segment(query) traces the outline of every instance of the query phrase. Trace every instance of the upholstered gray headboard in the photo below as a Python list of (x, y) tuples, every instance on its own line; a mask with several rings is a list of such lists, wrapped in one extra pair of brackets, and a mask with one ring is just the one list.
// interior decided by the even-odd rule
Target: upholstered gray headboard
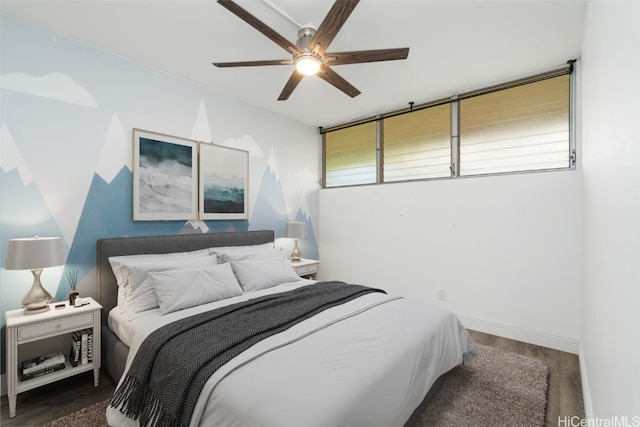
[(104, 313), (108, 313), (117, 303), (117, 284), (109, 263), (108, 258), (112, 256), (142, 254), (154, 254), (189, 251), (211, 247), (253, 245), (274, 242), (274, 232), (270, 230), (260, 230), (258, 231), (213, 233), (134, 237), (105, 238), (97, 241), (97, 271), (98, 285), (97, 294)]
[(107, 318), (109, 312), (117, 303), (118, 287), (108, 259), (112, 256), (143, 254), (154, 254), (189, 251), (212, 247), (252, 245), (274, 242), (274, 232), (270, 230), (257, 231), (217, 233), (135, 237), (105, 238), (97, 241), (97, 275), (98, 283), (97, 295), (103, 308), (102, 315), (102, 365), (117, 383), (124, 371), (129, 349), (108, 327)]

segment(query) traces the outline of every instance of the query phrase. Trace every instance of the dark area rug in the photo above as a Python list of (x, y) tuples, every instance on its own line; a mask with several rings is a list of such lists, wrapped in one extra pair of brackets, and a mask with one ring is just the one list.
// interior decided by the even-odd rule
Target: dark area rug
[(489, 346), (478, 345), (479, 355), (468, 365), (455, 368), (445, 383), (427, 407), (416, 427), (436, 426), (440, 427), (479, 426), (545, 426), (545, 414), (547, 390), (548, 366), (542, 361), (510, 352), (503, 351)]
[(45, 427), (108, 427), (106, 419), (106, 409), (111, 399), (108, 399), (89, 406), (70, 414), (48, 423)]
[[(513, 353), (500, 350), (488, 346), (478, 345), (479, 353), (478, 357), (468, 365), (455, 368), (447, 380), (421, 416), (416, 427), (513, 426), (541, 426), (545, 424), (548, 366), (542, 361)], [(105, 411), (109, 400), (105, 400), (49, 423), (47, 427), (106, 427)]]

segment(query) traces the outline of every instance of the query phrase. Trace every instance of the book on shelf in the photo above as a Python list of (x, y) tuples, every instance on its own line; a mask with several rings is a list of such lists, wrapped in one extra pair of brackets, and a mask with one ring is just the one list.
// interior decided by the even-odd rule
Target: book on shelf
[(91, 329), (87, 329), (87, 363), (93, 363), (94, 348), (93, 341), (94, 337), (93, 336), (93, 330)]
[(89, 328), (78, 331), (76, 331), (72, 334), (71, 341), (70, 356), (69, 358), (71, 365), (75, 367), (81, 365), (93, 362), (94, 351), (93, 334), (93, 330)]
[(36, 371), (34, 371), (27, 373), (20, 373), (20, 380), (24, 381), (30, 379), (42, 376), (61, 370), (65, 368), (65, 363), (63, 362), (56, 365), (49, 366)]
[(65, 363), (65, 359), (63, 355), (58, 352), (54, 352), (46, 355), (33, 358), (26, 360), (21, 363), (20, 370), (20, 374), (29, 374), (35, 372), (54, 366)]
[(46, 355), (26, 360), (22, 362), (19, 368), (19, 375), (21, 380), (33, 378), (57, 371), (65, 368), (65, 357), (60, 353), (51, 353)]
[(78, 366), (80, 362), (81, 346), (81, 335), (79, 331), (72, 332), (71, 342), (71, 346), (69, 358), (70, 364), (74, 367)]
[(86, 364), (88, 363), (87, 358), (87, 341), (88, 337), (87, 330), (85, 329), (81, 331), (81, 364)]

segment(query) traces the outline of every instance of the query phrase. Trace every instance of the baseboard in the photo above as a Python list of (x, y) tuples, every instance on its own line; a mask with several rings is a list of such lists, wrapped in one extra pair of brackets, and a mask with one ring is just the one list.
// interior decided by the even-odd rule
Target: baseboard
[(7, 385), (6, 374), (2, 374), (4, 375), (0, 375), (0, 396), (3, 396), (7, 394)]
[(584, 350), (582, 342), (580, 342), (579, 349), (579, 359), (580, 371), (581, 383), (583, 398), (583, 402), (585, 413), (585, 420), (591, 420), (595, 419), (593, 411), (590, 389), (590, 384), (588, 378), (588, 372), (585, 359)]
[(460, 315), (457, 316), (466, 328), (507, 338), (575, 354), (579, 353), (579, 341), (574, 339), (563, 337), (502, 323)]

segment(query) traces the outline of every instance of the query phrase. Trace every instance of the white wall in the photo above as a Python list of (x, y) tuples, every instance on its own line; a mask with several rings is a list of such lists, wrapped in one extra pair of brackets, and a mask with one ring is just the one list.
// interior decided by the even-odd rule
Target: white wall
[[(580, 174), (577, 170), (503, 176), (468, 178), (320, 190), (320, 279), (335, 279), (381, 287), (394, 294), (420, 298), (452, 309), (469, 328), (577, 353), (580, 332)], [(438, 301), (438, 288), (446, 288), (448, 296), (446, 303)]]
[(581, 360), (586, 413), (588, 417), (610, 418), (627, 416), (628, 425), (640, 425), (640, 343), (638, 339), (640, 323), (640, 51), (640, 1), (592, 2), (588, 4), (585, 26), (583, 54), (583, 242), (582, 337)]

